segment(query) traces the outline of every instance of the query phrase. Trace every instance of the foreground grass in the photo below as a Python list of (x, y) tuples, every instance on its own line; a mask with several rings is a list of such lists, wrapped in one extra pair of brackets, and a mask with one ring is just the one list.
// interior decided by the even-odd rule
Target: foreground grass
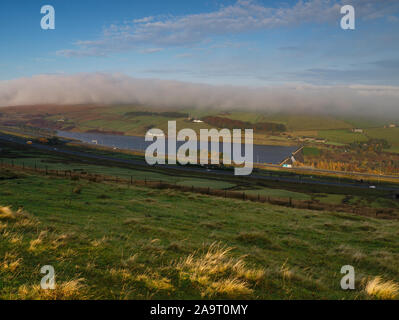
[[(0, 171), (0, 299), (7, 299), (221, 299), (225, 298), (260, 299), (370, 299), (395, 298), (399, 279), (399, 222), (373, 219), (341, 213), (316, 212), (165, 190), (156, 190), (113, 184), (102, 184), (85, 181), (75, 181)], [(353, 265), (356, 271), (356, 291), (344, 291), (340, 290), (341, 267), (348, 264)], [(53, 291), (40, 290), (41, 268), (44, 264), (55, 267), (57, 288)]]

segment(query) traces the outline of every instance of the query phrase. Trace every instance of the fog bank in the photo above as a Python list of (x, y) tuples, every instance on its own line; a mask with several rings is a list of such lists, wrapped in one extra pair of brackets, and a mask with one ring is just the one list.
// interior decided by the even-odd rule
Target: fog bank
[(399, 116), (399, 87), (393, 86), (372, 86), (362, 85), (340, 86), (317, 86), (304, 84), (255, 88), (232, 86), (216, 86), (175, 81), (171, 80), (147, 79), (139, 79), (120, 74), (90, 73), (92, 74), (58, 75), (40, 75), (12, 80), (0, 81), (0, 106), (10, 106), (46, 104), (140, 104), (158, 107), (192, 107), (199, 108), (232, 109), (293, 112), (313, 112), (335, 114), (347, 114), (395, 116)]

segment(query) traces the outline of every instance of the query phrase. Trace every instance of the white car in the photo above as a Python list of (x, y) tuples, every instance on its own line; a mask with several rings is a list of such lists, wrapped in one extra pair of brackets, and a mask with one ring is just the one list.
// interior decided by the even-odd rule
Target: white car
[(376, 189), (376, 186), (369, 186), (370, 189)]

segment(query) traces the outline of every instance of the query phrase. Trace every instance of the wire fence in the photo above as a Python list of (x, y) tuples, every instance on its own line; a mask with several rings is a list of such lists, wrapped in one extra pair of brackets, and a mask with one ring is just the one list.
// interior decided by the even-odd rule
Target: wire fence
[(130, 186), (137, 186), (161, 189), (171, 189), (181, 191), (225, 198), (264, 203), (300, 209), (335, 212), (342, 212), (385, 219), (399, 219), (399, 210), (396, 208), (383, 208), (361, 207), (353, 205), (323, 203), (317, 200), (302, 200), (290, 198), (271, 197), (266, 195), (249, 193), (242, 191), (235, 191), (224, 189), (217, 189), (209, 187), (204, 187), (181, 185), (168, 181), (149, 179), (138, 179), (133, 176), (127, 177), (115, 176), (95, 173), (86, 171), (79, 169), (66, 170), (62, 169), (49, 169), (48, 166), (40, 166), (35, 162), (33, 166), (26, 165), (24, 162), (16, 162), (13, 160), (0, 159), (0, 164), (1, 168), (5, 168), (44, 175), (46, 176), (70, 179), (76, 181), (85, 180), (97, 183), (113, 183), (122, 184)]

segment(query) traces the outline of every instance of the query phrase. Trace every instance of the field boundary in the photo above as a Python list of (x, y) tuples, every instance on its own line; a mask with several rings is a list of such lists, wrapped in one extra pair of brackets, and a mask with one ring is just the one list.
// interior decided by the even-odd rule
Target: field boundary
[(160, 180), (137, 180), (132, 176), (128, 179), (114, 176), (99, 174), (95, 174), (83, 171), (65, 170), (51, 170), (46, 167), (32, 167), (16, 164), (12, 161), (8, 163), (1, 159), (0, 167), (24, 172), (33, 173), (59, 178), (70, 179), (76, 181), (85, 180), (97, 183), (113, 183), (122, 184), (130, 186), (138, 186), (159, 189), (170, 189), (212, 196), (263, 203), (301, 209), (321, 211), (336, 211), (383, 219), (395, 219), (399, 220), (399, 213), (397, 208), (382, 208), (360, 207), (342, 204), (332, 204), (322, 203), (316, 200), (300, 200), (291, 198), (282, 198), (259, 195), (249, 194), (244, 191), (233, 191), (225, 189), (217, 189), (206, 187), (185, 186), (171, 183)]

